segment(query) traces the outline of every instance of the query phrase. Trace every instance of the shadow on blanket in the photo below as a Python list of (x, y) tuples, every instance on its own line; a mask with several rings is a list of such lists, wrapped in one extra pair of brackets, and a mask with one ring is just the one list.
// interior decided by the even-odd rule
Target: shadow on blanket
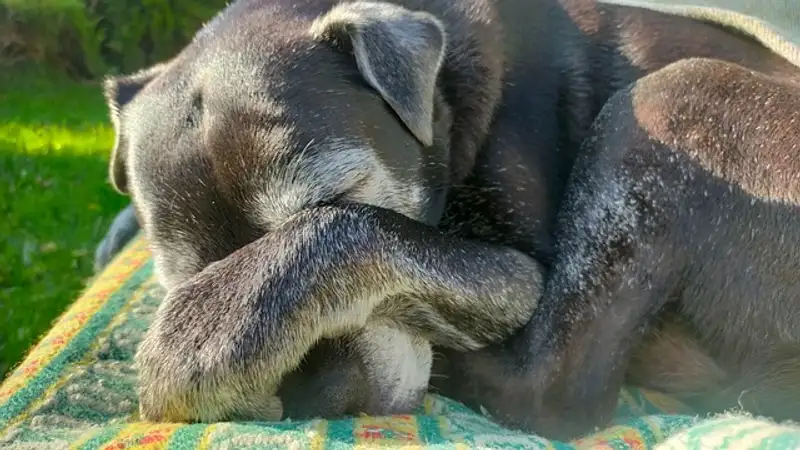
[(335, 449), (389, 447), (418, 448), (506, 448), (510, 449), (579, 448), (638, 449), (665, 446), (672, 448), (800, 448), (800, 429), (735, 415), (704, 419), (692, 415), (680, 404), (656, 393), (629, 389), (621, 395), (616, 424), (582, 440), (569, 443), (554, 442), (504, 429), (457, 403), (431, 394), (415, 416), (359, 417), (344, 420), (270, 423), (154, 424), (135, 421), (137, 402), (135, 391), (136, 374), (131, 365), (134, 351), (163, 295), (152, 276), (152, 262), (144, 239), (139, 237), (130, 244), (55, 324), (21, 364), (0, 386), (0, 449), (60, 448), (102, 449), (207, 448), (331, 448)]

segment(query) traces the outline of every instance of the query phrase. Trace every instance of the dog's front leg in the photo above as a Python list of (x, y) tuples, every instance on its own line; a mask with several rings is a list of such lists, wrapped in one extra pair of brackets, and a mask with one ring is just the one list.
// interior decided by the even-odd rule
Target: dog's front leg
[(542, 277), (540, 265), (526, 255), (511, 249), (448, 237), (427, 226), (390, 211), (364, 205), (322, 207), (299, 213), (283, 226), (216, 263), (168, 293), (137, 354), (141, 385), (141, 413), (150, 420), (213, 421), (239, 417), (273, 419), (280, 417), (280, 406), (274, 395), (284, 375), (297, 367), (305, 353), (322, 337), (336, 337), (365, 327), (369, 319), (385, 318), (414, 329), (435, 343), (461, 349), (477, 349), (507, 337), (530, 318), (541, 292)]

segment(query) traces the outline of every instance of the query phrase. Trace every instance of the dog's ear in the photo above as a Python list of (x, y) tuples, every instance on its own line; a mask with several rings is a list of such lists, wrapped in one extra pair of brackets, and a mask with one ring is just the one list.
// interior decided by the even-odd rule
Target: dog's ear
[(353, 51), (359, 70), (370, 85), (377, 90), (419, 141), (428, 147), (433, 143), (434, 98), (437, 79), (445, 55), (446, 33), (443, 24), (434, 16), (425, 12), (411, 11), (400, 6), (381, 2), (356, 1), (338, 4), (313, 24), (311, 30), (316, 39), (347, 44)]
[(116, 190), (123, 194), (128, 194), (128, 187), (126, 171), (128, 149), (124, 130), (121, 124), (121, 111), (143, 88), (164, 70), (166, 64), (162, 63), (129, 75), (111, 77), (106, 77), (103, 83), (103, 91), (109, 111), (110, 118), (115, 134), (115, 140), (110, 157), (109, 168), (109, 181)]

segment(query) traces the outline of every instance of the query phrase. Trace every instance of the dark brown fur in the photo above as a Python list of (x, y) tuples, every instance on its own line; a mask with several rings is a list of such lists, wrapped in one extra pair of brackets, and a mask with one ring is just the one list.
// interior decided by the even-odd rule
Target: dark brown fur
[[(800, 243), (795, 209), (797, 161), (792, 152), (798, 133), (789, 124), (797, 122), (800, 92), (790, 80), (754, 72), (718, 60), (686, 59), (643, 78), (613, 96), (595, 122), (593, 137), (585, 144), (561, 213), (556, 255), (542, 302), (526, 330), (499, 350), (488, 349), (477, 355), (459, 355), (460, 367), (476, 368), (464, 384), (447, 392), (468, 392), (501, 420), (551, 436), (570, 437), (609, 421), (633, 350), (642, 334), (665, 307), (690, 326), (690, 334), (661, 337), (680, 340), (684, 355), (656, 353), (673, 344), (651, 336), (635, 359), (627, 378), (647, 386), (667, 387), (675, 394), (712, 411), (737, 406), (778, 419), (797, 419), (798, 336), (794, 324), (800, 319), (797, 302), (796, 249)], [(685, 374), (657, 371), (670, 355), (674, 365), (706, 379), (690, 380)], [(516, 368), (496, 377), (497, 363)], [(762, 105), (755, 110), (752, 99), (761, 99)], [(538, 348), (539, 352), (525, 353), (525, 348)], [(698, 397), (697, 387), (708, 389)]]
[[(773, 400), (800, 398), (798, 379), (800, 228), (797, 148), (800, 70), (745, 37), (716, 26), (642, 10), (597, 5), (589, 0), (483, 1), (396, 1), (408, 8), (426, 10), (443, 22), (449, 38), (434, 97), (434, 146), (420, 146), (368, 88), (350, 55), (346, 37), (327, 50), (309, 42), (302, 31), (333, 5), (327, 0), (304, 0), (288, 10), (281, 1), (239, 0), (145, 88), (135, 79), (116, 80), (116, 87), (140, 84), (139, 105), (117, 147), (111, 176), (124, 191), (125, 174), (148, 178), (132, 198), (146, 213), (143, 226), (156, 246), (157, 264), (173, 288), (144, 354), (167, 356), (142, 360), (154, 373), (172, 366), (198, 375), (173, 385), (198, 407), (194, 383), (236, 383), (243, 374), (232, 361), (265, 364), (260, 352), (292, 346), (280, 361), (258, 373), (272, 384), (297, 364), (317, 336), (351, 331), (376, 310), (426, 334), (444, 355), (436, 368), (437, 389), (474, 407), (484, 406), (500, 422), (553, 437), (571, 437), (608, 422), (625, 376), (632, 382), (668, 390), (712, 410), (738, 404), (778, 418), (798, 418), (794, 403)], [(396, 186), (425, 187), (429, 201), (403, 212), (413, 196), (407, 193), (358, 197), (318, 182), (322, 202), (380, 203), (399, 198), (399, 206), (379, 204), (432, 227), (416, 255), (376, 272), (369, 269), (279, 293), (273, 289), (290, 276), (276, 269), (296, 256), (279, 244), (283, 232), (289, 247), (305, 245), (300, 232), (276, 231), (298, 214), (314, 214), (316, 202), (285, 211), (279, 203), (259, 204), (272, 222), (258, 224), (246, 199), (271, 187), (260, 167), (285, 165), (278, 156), (324, 134), (365, 137)], [(435, 296), (412, 288), (413, 303), (388, 299), (377, 305), (352, 297), (361, 310), (344, 301), (322, 310), (330, 298), (296, 293), (311, 286), (323, 293), (346, 280), (358, 286), (381, 282), (381, 276), (427, 264), (440, 287)], [(531, 321), (510, 338), (495, 342), (509, 332), (481, 284), (503, 286), (503, 277), (539, 272), (537, 261), (546, 266), (548, 282)], [(416, 248), (416, 239), (382, 240), (404, 220), (365, 209), (331, 229), (344, 236), (361, 227), (378, 227), (376, 249), (355, 237), (350, 243), (354, 261), (370, 261), (395, 247)], [(217, 335), (184, 327), (190, 321), (247, 324), (253, 332), (236, 341), (244, 350), (200, 368), (170, 360), (224, 347), (234, 332), (221, 326)], [(275, 318), (226, 309), (224, 300), (242, 297), (248, 305), (263, 305), (264, 311), (302, 311), (274, 334)], [(302, 259), (314, 274), (342, 249), (308, 230), (317, 246)], [(182, 126), (147, 123), (142, 109), (162, 120), (185, 116), (208, 129), (202, 141)], [(531, 308), (538, 297), (538, 277), (518, 280), (511, 298), (521, 308), (527, 282)], [(250, 104), (268, 93), (290, 114), (254, 114)], [(471, 339), (475, 325), (499, 327), (497, 335), (481, 334), (480, 345), (465, 352), (458, 339)], [(140, 125), (158, 143), (125, 148)], [(295, 124), (301, 138), (276, 134), (264, 123)], [(262, 80), (242, 76), (255, 66), (286, 71)], [(200, 60), (212, 76), (225, 62), (239, 69), (222, 77), (198, 77)], [(488, 269), (500, 263), (501, 248), (510, 251), (511, 275)], [(198, 107), (196, 92), (192, 82), (213, 94)], [(234, 265), (253, 268), (253, 275), (220, 271)], [(359, 317), (331, 327), (346, 309)], [(218, 126), (197, 112), (214, 110)], [(217, 309), (190, 308), (198, 298)], [(157, 102), (155, 93), (174, 99), (172, 105)], [(295, 76), (297, 89), (278, 82)], [(257, 293), (244, 293), (243, 286), (263, 286)], [(409, 309), (427, 314), (395, 314)], [(706, 387), (711, 395), (695, 398)]]

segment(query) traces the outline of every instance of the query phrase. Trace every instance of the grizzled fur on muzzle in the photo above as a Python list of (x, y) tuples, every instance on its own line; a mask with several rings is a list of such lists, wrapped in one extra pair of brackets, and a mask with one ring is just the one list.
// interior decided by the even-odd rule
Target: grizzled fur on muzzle
[(743, 34), (697, 20), (588, 0), (397, 0), (381, 2), (318, 0), (238, 0), (211, 22), (173, 59), (134, 75), (110, 79), (106, 90), (117, 135), (109, 173), (118, 190), (129, 193), (154, 252), (158, 274), (170, 290), (138, 353), (143, 414), (153, 420), (207, 420), (288, 417), (407, 411), (418, 403), (427, 379), (433, 387), (508, 426), (566, 440), (610, 422), (623, 382), (659, 389), (710, 412), (736, 407), (777, 418), (800, 419), (800, 282), (797, 276), (800, 247), (798, 129), (800, 69)]
[[(232, 418), (279, 419), (284, 409), (276, 394), (290, 398), (287, 413), (297, 416), (350, 412), (405, 413), (418, 406), (427, 387), (432, 363), (431, 343), (472, 350), (503, 339), (530, 317), (541, 282), (538, 263), (515, 251), (485, 248), (485, 259), (471, 264), (458, 263), (459, 252), (430, 254), (420, 243), (441, 220), (449, 185), (464, 174), (451, 162), (450, 146), (485, 129), (490, 112), (473, 111), (471, 118), (454, 123), (453, 109), (463, 108), (474, 85), (466, 82), (488, 73), (478, 64), (474, 73), (447, 66), (448, 53), (476, 46), (462, 24), (445, 24), (432, 13), (383, 2), (273, 2), (246, 0), (234, 3), (200, 31), (189, 46), (173, 59), (132, 75), (107, 79), (106, 91), (117, 136), (109, 176), (118, 191), (130, 194), (154, 254), (158, 276), (169, 291), (138, 353), (142, 417), (154, 420), (222, 420)], [(331, 394), (314, 400), (318, 406), (304, 408), (297, 394), (316, 383), (309, 370), (342, 384), (319, 389), (352, 393), (352, 397)], [(478, 263), (493, 262), (495, 269), (516, 267), (506, 275), (499, 271), (493, 283), (472, 284), (483, 270)], [(334, 205), (359, 205), (367, 216), (330, 217)], [(443, 76), (464, 83), (458, 91), (442, 91)], [(421, 233), (414, 239), (405, 236), (402, 227)], [(295, 371), (304, 357), (317, 362)], [(450, 277), (460, 275), (468, 284), (451, 284)], [(454, 132), (456, 124), (470, 131)]]

